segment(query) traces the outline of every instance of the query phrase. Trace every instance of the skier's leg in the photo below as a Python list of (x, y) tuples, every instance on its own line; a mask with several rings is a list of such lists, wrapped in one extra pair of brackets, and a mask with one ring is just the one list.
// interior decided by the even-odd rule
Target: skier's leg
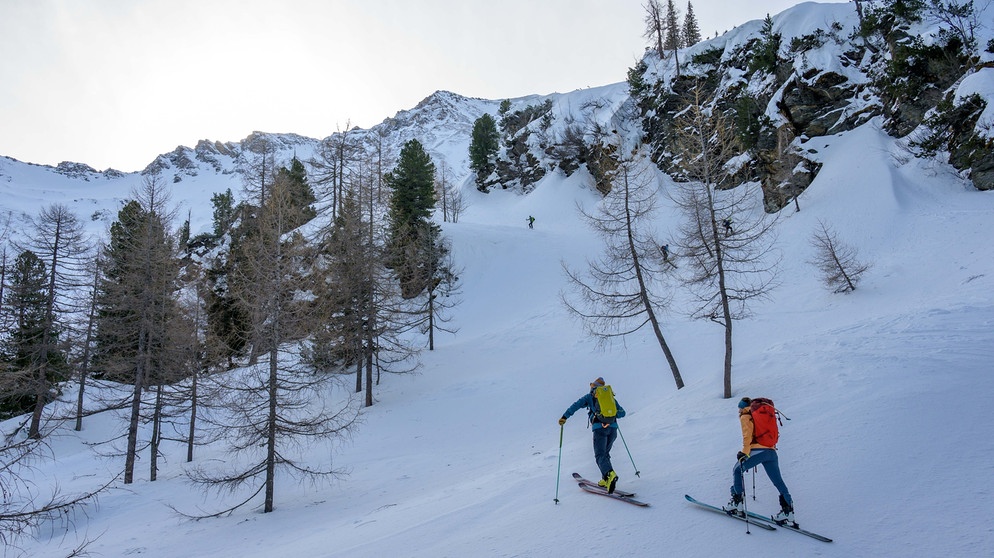
[(602, 429), (606, 431), (607, 439), (605, 457), (605, 462), (608, 471), (614, 470), (611, 461), (610, 453), (614, 443), (616, 441), (618, 434), (618, 429), (610, 427)]
[(748, 458), (742, 462), (737, 462), (733, 468), (733, 484), (731, 488), (731, 494), (744, 494), (744, 483), (743, 476), (745, 472), (754, 467), (760, 462), (761, 457), (760, 452), (753, 451), (749, 458)]
[(609, 432), (605, 432), (611, 429), (597, 428), (593, 428), (593, 444), (595, 460), (601, 473), (601, 477), (605, 478), (611, 469), (609, 454)]
[(771, 481), (777, 489), (780, 494), (787, 503), (792, 505), (792, 500), (787, 487), (782, 477), (778, 462), (778, 458), (776, 450), (767, 450), (762, 452), (764, 455), (763, 465), (766, 472)]

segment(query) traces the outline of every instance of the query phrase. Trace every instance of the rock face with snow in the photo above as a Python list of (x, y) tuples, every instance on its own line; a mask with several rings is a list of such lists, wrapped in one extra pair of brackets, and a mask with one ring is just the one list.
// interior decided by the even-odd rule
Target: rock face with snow
[[(948, 151), (950, 164), (968, 173), (977, 189), (991, 189), (992, 148), (991, 115), (982, 118), (994, 95), (991, 84), (994, 60), (989, 37), (978, 34), (971, 45), (965, 45), (948, 29), (942, 28), (940, 15), (925, 9), (903, 18), (881, 11), (867, 11), (861, 19), (851, 4), (812, 5), (804, 3), (763, 22), (753, 20), (719, 37), (679, 52), (680, 68), (674, 59), (649, 55), (628, 74), (640, 110), (647, 142), (652, 146), (654, 158), (664, 171), (673, 171), (674, 145), (672, 119), (691, 102), (690, 93), (700, 86), (707, 101), (737, 126), (742, 150), (750, 155), (744, 178), (762, 181), (768, 205), (775, 209), (789, 196), (804, 190), (817, 173), (817, 167), (803, 158), (803, 144), (811, 138), (849, 131), (880, 115), (889, 134), (905, 138), (921, 157)], [(796, 167), (788, 152), (802, 155), (800, 169), (784, 182), (784, 162)], [(963, 96), (963, 81), (972, 77), (971, 81), (985, 84), (975, 96)], [(993, 11), (989, 6), (977, 15), (979, 21), (989, 21)]]

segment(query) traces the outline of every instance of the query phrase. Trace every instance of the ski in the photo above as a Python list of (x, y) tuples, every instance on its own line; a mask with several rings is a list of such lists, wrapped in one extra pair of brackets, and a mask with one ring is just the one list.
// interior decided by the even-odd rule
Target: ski
[(787, 523), (779, 523), (773, 520), (772, 517), (762, 515), (752, 512), (748, 512), (749, 518), (765, 522), (769, 524), (799, 533), (823, 542), (832, 542), (832, 539), (819, 534), (802, 529), (798, 526)]
[(578, 486), (585, 491), (592, 493), (608, 497), (642, 507), (649, 507), (648, 503), (640, 501), (628, 496), (623, 496), (616, 493), (609, 493), (604, 489), (598, 486), (587, 484), (582, 482), (578, 482)]
[[(593, 481), (586, 479), (579, 474), (574, 472), (572, 475), (573, 477), (578, 483), (587, 485), (597, 489), (604, 490), (600, 485)], [(620, 496), (630, 498), (635, 496), (635, 493), (616, 489), (613, 493)]]
[(690, 502), (703, 508), (737, 520), (745, 521), (762, 529), (771, 530), (776, 530), (776, 527), (766, 522), (755, 522), (737, 514), (729, 513), (722, 508), (701, 502), (685, 494), (685, 498)]

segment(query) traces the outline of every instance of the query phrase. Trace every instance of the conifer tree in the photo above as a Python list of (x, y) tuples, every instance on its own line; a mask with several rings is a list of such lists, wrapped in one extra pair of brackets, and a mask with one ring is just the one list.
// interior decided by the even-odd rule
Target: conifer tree
[(87, 295), (88, 303), (85, 332), (82, 337), (82, 347), (77, 364), (78, 371), (77, 408), (75, 430), (81, 432), (84, 413), (84, 397), (90, 373), (90, 369), (97, 314), (97, 294), (99, 290), (101, 275), (103, 251), (103, 246), (99, 245), (90, 265), (91, 280), (89, 286)]
[[(351, 169), (357, 157), (362, 150), (362, 146), (350, 132), (354, 129), (347, 120), (344, 131), (340, 131), (321, 142), (318, 153), (316, 158), (309, 161), (316, 172), (316, 182), (320, 189), (321, 197), (328, 200), (332, 221), (336, 218), (344, 203), (345, 196), (347, 171)], [(377, 138), (377, 142), (381, 143), (382, 138)]]
[(442, 216), (444, 222), (458, 222), (460, 215), (465, 208), (462, 193), (458, 186), (453, 184), (450, 178), (452, 174), (451, 169), (443, 162), (439, 170), (439, 175), (436, 180), (436, 199), (441, 203)]
[(428, 350), (434, 350), (434, 337), (437, 330), (455, 334), (456, 330), (445, 325), (450, 318), (446, 311), (458, 304), (459, 283), (458, 274), (451, 259), (451, 247), (448, 241), (438, 235), (424, 234), (418, 236), (426, 244), (419, 250), (424, 253), (425, 263), (422, 272), (426, 280), (424, 289), (417, 299), (418, 305), (412, 315), (415, 316), (413, 323), (428, 337)]
[(237, 215), (232, 192), (229, 187), (224, 193), (216, 193), (212, 194), (211, 201), (213, 209), (213, 232), (215, 237), (219, 238), (225, 234), (233, 223)]
[[(8, 266), (12, 261), (14, 257), (9, 250), (10, 246), (8, 242), (12, 227), (13, 215), (12, 211), (6, 210), (0, 216), (0, 307), (3, 304)], [(0, 328), (6, 327), (5, 314), (0, 311)]]
[(692, 3), (688, 1), (687, 9), (683, 23), (682, 35), (684, 47), (689, 47), (699, 43), (702, 39), (698, 22), (693, 9)]
[(774, 22), (768, 13), (763, 23), (762, 34), (762, 39), (754, 54), (749, 66), (750, 70), (764, 70), (772, 73), (776, 68), (783, 34), (774, 32)]
[(355, 371), (355, 393), (365, 391), (365, 407), (373, 404), (373, 369), (378, 365), (380, 352), (387, 344), (380, 342), (381, 336), (389, 335), (386, 299), (396, 290), (383, 265), (383, 251), (373, 224), (364, 217), (359, 201), (360, 191), (349, 191), (330, 231), (321, 244), (320, 255), (323, 262), (321, 272), (314, 275), (321, 278), (315, 285), (315, 302), (319, 324), (312, 343), (311, 365), (320, 373), (353, 367)]
[(433, 253), (425, 250), (426, 246), (433, 245), (440, 235), (440, 228), (429, 220), (435, 205), (434, 182), (435, 165), (419, 141), (412, 139), (403, 146), (397, 166), (385, 177), (386, 183), (393, 190), (388, 217), (389, 229), (388, 252), (388, 264), (399, 279), (402, 295), (406, 300), (415, 297), (425, 289), (429, 279), (423, 271), (431, 266), (426, 260)]
[(486, 191), (485, 179), (496, 169), (495, 157), (498, 151), (500, 138), (495, 121), (490, 114), (485, 114), (475, 121), (472, 133), (472, 138), (469, 148), (470, 166), (476, 175), (477, 188), (481, 191)]
[(233, 284), (234, 278), (229, 277), (239, 257), (238, 247), (248, 226), (233, 227), (241, 215), (247, 217), (250, 213), (243, 204), (236, 206), (231, 190), (227, 189), (224, 193), (213, 193), (211, 200), (213, 207), (213, 234), (215, 239), (219, 240), (226, 234), (230, 234), (231, 241), (226, 254), (220, 255), (211, 261), (204, 272), (205, 285), (204, 300), (206, 317), (205, 342), (206, 359), (210, 364), (225, 360), (229, 369), (234, 367), (234, 358), (247, 344), (248, 312), (239, 305)]
[[(105, 253), (106, 265), (98, 296), (98, 303), (95, 365), (105, 377), (130, 383), (130, 398), (124, 405), (130, 409), (125, 455), (124, 484), (132, 483), (140, 445), (139, 438), (144, 402), (143, 395), (148, 388), (176, 381), (178, 351), (175, 337), (177, 316), (175, 295), (178, 265), (173, 242), (166, 228), (173, 217), (168, 205), (168, 195), (155, 177), (146, 179), (131, 201), (123, 207), (111, 229), (110, 242)], [(161, 393), (157, 392), (156, 405), (160, 400)]]
[(21, 253), (14, 262), (9, 277), (10, 284), (3, 304), (9, 311), (13, 328), (3, 340), (3, 352), (8, 365), (0, 374), (0, 419), (18, 415), (35, 409), (37, 397), (46, 397), (53, 377), (45, 379), (39, 389), (39, 373), (47, 369), (41, 365), (41, 358), (48, 358), (47, 371), (52, 377), (56, 371), (64, 369), (64, 358), (61, 352), (44, 349), (56, 332), (46, 331), (48, 273), (44, 262), (29, 250)]
[(285, 178), (290, 211), (288, 215), (289, 221), (286, 225), (290, 230), (294, 229), (316, 217), (316, 211), (313, 205), (317, 200), (308, 180), (306, 169), (301, 161), (294, 156), (289, 167), (281, 167), (277, 173), (279, 178)]
[(665, 27), (666, 37), (664, 43), (665, 49), (673, 53), (676, 70), (676, 75), (680, 77), (680, 64), (678, 56), (678, 51), (682, 44), (681, 28), (679, 22), (679, 14), (674, 5), (673, 0), (667, 0), (667, 7), (665, 19)]

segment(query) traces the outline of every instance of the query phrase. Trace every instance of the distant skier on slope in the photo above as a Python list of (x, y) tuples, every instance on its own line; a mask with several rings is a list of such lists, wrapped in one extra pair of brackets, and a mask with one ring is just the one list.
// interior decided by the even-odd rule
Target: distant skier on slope
[(567, 409), (559, 420), (560, 426), (564, 425), (568, 418), (581, 408), (588, 408), (588, 420), (591, 425), (595, 460), (602, 475), (599, 485), (607, 489), (609, 493), (613, 493), (617, 483), (618, 477), (611, 463), (610, 452), (618, 434), (618, 428), (617, 419), (625, 416), (626, 412), (613, 396), (613, 392), (601, 376), (590, 384), (590, 392), (581, 397)]

